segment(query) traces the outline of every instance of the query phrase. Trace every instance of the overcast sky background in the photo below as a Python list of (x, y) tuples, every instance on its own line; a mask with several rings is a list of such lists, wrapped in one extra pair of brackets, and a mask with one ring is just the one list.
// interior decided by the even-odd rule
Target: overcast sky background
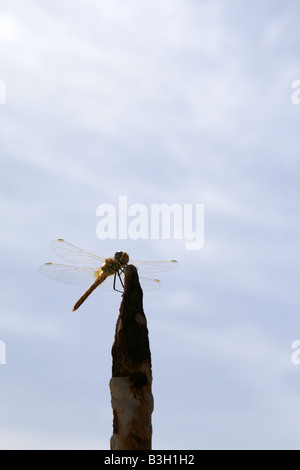
[[(36, 268), (45, 261), (59, 261), (48, 247), (51, 240), (62, 237), (81, 247), (109, 256), (121, 248), (137, 259), (179, 259), (181, 269), (160, 275), (161, 289), (144, 295), (144, 309), (148, 320), (153, 366), (153, 449), (297, 449), (300, 441), (300, 366), (292, 364), (292, 342), (300, 338), (299, 283), (300, 240), (299, 141), (300, 105), (292, 104), (292, 82), (300, 78), (299, 1), (183, 0), (74, 0), (2, 0), (0, 11), (0, 79), (6, 84), (6, 104), (0, 104), (1, 202), (1, 290), (0, 339), (6, 343), (6, 365), (0, 365), (0, 449), (108, 449), (112, 428), (112, 412), (110, 404), (111, 349), (121, 296), (97, 290), (75, 314), (72, 309), (85, 287), (65, 285), (43, 277)], [(205, 247), (199, 251), (185, 251), (184, 240), (99, 240), (96, 236), (96, 208), (103, 203), (118, 204), (119, 195), (126, 195), (130, 204), (178, 203), (205, 204)]]

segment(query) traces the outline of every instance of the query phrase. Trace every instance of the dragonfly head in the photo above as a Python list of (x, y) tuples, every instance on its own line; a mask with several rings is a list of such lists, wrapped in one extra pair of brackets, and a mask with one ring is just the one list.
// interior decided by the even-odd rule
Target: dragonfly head
[(117, 251), (114, 256), (114, 260), (117, 262), (121, 263), (122, 265), (126, 265), (129, 261), (129, 257), (127, 253), (122, 251)]

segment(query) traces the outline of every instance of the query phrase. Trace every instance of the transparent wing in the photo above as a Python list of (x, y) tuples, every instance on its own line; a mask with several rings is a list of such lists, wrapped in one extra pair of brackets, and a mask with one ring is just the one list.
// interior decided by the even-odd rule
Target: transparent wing
[[(139, 277), (139, 281), (142, 289), (144, 291), (149, 291), (154, 290), (160, 287), (160, 281), (156, 279), (152, 279), (144, 277)], [(109, 276), (103, 283), (99, 285), (99, 289), (107, 291), (114, 292), (116, 291), (113, 289), (114, 277), (114, 276)], [(115, 286), (118, 291), (123, 291), (123, 287), (120, 280), (117, 275)], [(123, 286), (124, 284), (124, 274), (120, 272), (120, 276), (122, 280)]]
[(98, 276), (99, 272), (93, 268), (79, 267), (57, 264), (49, 263), (40, 266), (39, 271), (46, 276), (60, 281), (64, 283), (79, 285), (92, 285)]
[[(43, 275), (61, 282), (76, 285), (92, 285), (100, 273), (93, 268), (71, 266), (51, 263), (47, 263), (40, 266), (39, 270)], [(160, 287), (160, 280), (143, 277), (138, 277), (143, 291), (149, 291), (154, 290)], [(114, 276), (110, 275), (103, 283), (99, 285), (100, 289), (107, 291), (115, 291), (113, 287)], [(117, 275), (115, 287), (122, 292), (123, 287)], [(124, 274), (120, 272), (120, 276), (124, 286)]]
[(50, 246), (53, 252), (58, 256), (65, 261), (70, 262), (81, 264), (85, 264), (89, 266), (94, 266), (100, 268), (105, 261), (105, 257), (96, 253), (82, 249), (62, 239), (58, 239), (51, 242)]
[(143, 291), (150, 291), (159, 288), (161, 284), (159, 280), (158, 279), (154, 279), (143, 277), (139, 277), (139, 280)]
[(174, 260), (165, 261), (148, 261), (134, 260), (130, 260), (130, 262), (128, 263), (135, 265), (138, 269), (138, 273), (142, 273), (147, 274), (152, 273), (156, 273), (169, 271), (175, 269), (179, 267), (179, 265), (178, 261)]

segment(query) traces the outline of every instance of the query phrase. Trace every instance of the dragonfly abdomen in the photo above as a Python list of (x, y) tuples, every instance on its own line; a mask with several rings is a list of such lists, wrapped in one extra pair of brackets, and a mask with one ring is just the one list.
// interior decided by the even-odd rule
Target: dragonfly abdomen
[(96, 280), (92, 285), (83, 295), (76, 303), (74, 306), (73, 311), (77, 310), (81, 305), (94, 290), (102, 283), (103, 283), (108, 276), (107, 274), (106, 274), (102, 271)]

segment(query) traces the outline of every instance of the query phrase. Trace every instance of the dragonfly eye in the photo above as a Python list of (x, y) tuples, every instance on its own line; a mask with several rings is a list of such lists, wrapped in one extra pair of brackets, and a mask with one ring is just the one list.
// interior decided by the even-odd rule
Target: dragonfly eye
[(115, 253), (114, 257), (115, 261), (119, 262), (123, 265), (126, 265), (129, 261), (129, 257), (127, 253), (122, 251), (119, 251)]
[(129, 260), (129, 255), (125, 252), (123, 252), (120, 260), (121, 264), (124, 265), (128, 264)]
[(123, 254), (123, 252), (121, 251), (117, 251), (114, 256), (115, 261), (120, 262), (121, 258)]

